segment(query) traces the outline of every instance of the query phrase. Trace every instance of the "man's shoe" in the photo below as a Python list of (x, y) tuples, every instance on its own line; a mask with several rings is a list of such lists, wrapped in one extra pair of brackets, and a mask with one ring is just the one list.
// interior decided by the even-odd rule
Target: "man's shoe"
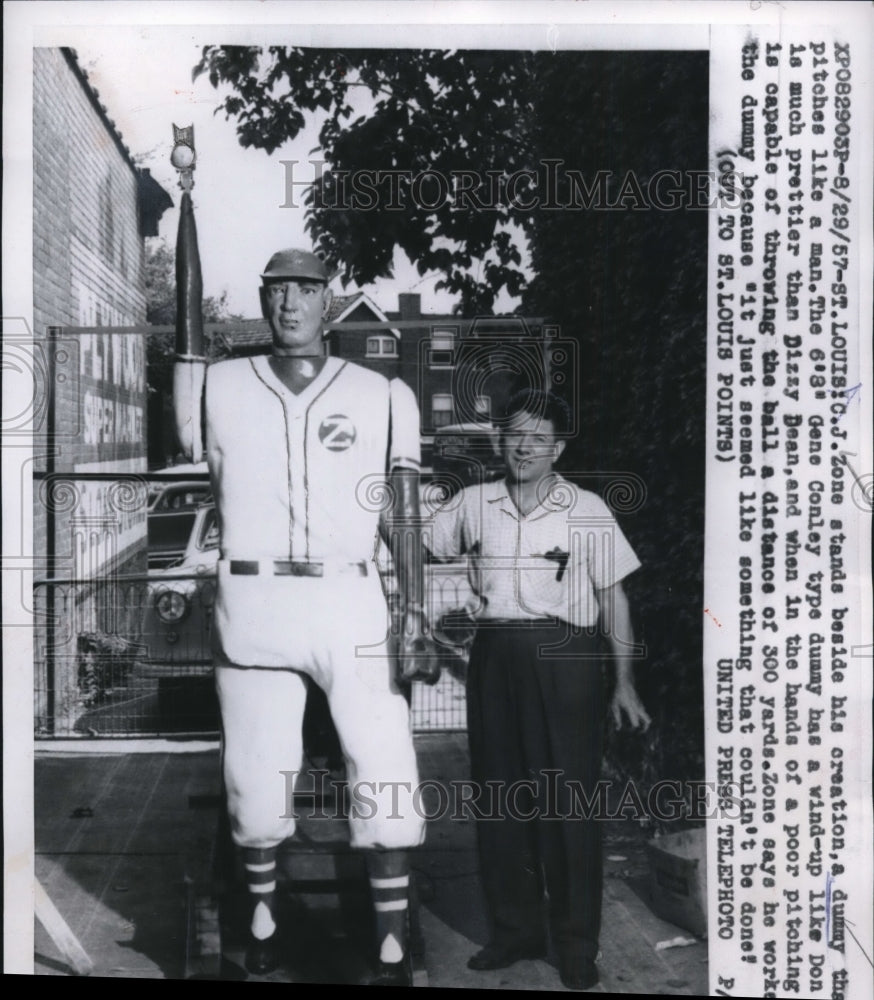
[(578, 991), (586, 990), (599, 983), (599, 975), (595, 962), (589, 959), (576, 959), (562, 958), (560, 962), (560, 976), (562, 984), (568, 989)]
[(370, 982), (369, 986), (392, 987), (412, 987), (412, 980), (409, 959), (405, 957), (401, 962), (393, 963), (379, 962), (377, 974)]
[(530, 942), (516, 945), (489, 944), (470, 958), (467, 964), (468, 969), (479, 971), (486, 971), (506, 968), (521, 960), (543, 959), (546, 955), (546, 945), (542, 942)]
[(278, 942), (278, 935), (275, 931), (272, 936), (266, 939), (259, 939), (249, 934), (245, 955), (245, 968), (251, 975), (264, 975), (275, 970), (280, 965)]

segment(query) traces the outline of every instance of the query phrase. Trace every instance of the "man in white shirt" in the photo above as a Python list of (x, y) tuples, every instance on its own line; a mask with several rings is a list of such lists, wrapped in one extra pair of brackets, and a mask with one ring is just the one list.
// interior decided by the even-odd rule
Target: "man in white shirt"
[[(624, 714), (632, 728), (648, 727), (650, 720), (634, 689), (631, 654), (633, 642), (630, 612), (621, 580), (641, 565), (607, 507), (595, 494), (579, 489), (552, 469), (564, 448), (568, 421), (564, 402), (549, 394), (528, 390), (510, 399), (501, 428), (501, 449), (507, 472), (503, 481), (469, 487), (434, 515), (424, 542), (436, 559), (466, 555), (475, 603), (469, 610), (476, 623), (468, 676), (468, 723), (472, 776), (488, 800), (488, 818), (477, 820), (480, 866), (493, 934), (489, 944), (469, 960), (470, 969), (486, 970), (506, 967), (521, 959), (545, 957), (547, 922), (558, 954), (562, 981), (570, 989), (587, 989), (599, 980), (596, 966), (602, 889), (601, 841), (598, 819), (586, 818), (582, 803), (593, 799), (600, 772), (604, 715), (599, 627), (607, 638), (616, 675), (610, 711), (618, 727)], [(548, 921), (544, 912), (546, 888), (549, 902)]]
[[(413, 805), (418, 776), (407, 702), (396, 682), (394, 660), (387, 643), (388, 613), (374, 558), (380, 528), (392, 548), (404, 615), (397, 659), (404, 678), (434, 678), (423, 615), (418, 512), (419, 418), (414, 392), (402, 382), (326, 354), (322, 332), (331, 297), (325, 263), (307, 250), (289, 249), (274, 254), (262, 275), (262, 309), (274, 335), (271, 355), (218, 362), (207, 370), (205, 401), (207, 456), (221, 534), (214, 630), (215, 673), (222, 717), (223, 769), (232, 836), (242, 852), (251, 906), (246, 966), (258, 975), (276, 968), (281, 958), (275, 908), (277, 846), (295, 831), (287, 800), (285, 775), (300, 768), (306, 674), (324, 690), (345, 756), (349, 784), (351, 844), (365, 851), (376, 915), (380, 985), (409, 985), (410, 971), (406, 933), (409, 877), (406, 849), (422, 843), (425, 824)], [(377, 500), (394, 497), (387, 510)]]

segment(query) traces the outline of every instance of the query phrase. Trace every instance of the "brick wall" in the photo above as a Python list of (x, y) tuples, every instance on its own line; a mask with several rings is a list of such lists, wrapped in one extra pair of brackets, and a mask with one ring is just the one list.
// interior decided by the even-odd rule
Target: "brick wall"
[(38, 48), (34, 50), (34, 193), (33, 216), (34, 244), (34, 330), (37, 337), (50, 325), (135, 325), (145, 322), (144, 249), (139, 227), (136, 173), (95, 105), (87, 88), (61, 49)]
[[(144, 244), (140, 229), (137, 173), (129, 157), (119, 146), (120, 140), (95, 103), (97, 99), (69, 56), (62, 49), (38, 48), (34, 50), (34, 187), (33, 198), (34, 338), (48, 350), (44, 337), (49, 326), (133, 326), (145, 323)], [(56, 424), (61, 452), (57, 468), (72, 469), (77, 463), (99, 461), (92, 442), (85, 440), (82, 399), (89, 386), (86, 381), (98, 371), (96, 354), (123, 353), (141, 369), (135, 405), (144, 405), (145, 353), (141, 339), (122, 348), (115, 337), (62, 343), (54, 354), (56, 365)], [(142, 444), (98, 456), (104, 460), (134, 458), (145, 454), (145, 437)], [(35, 441), (35, 471), (45, 471), (44, 440)], [(106, 372), (121, 371), (110, 359)]]
[[(42, 349), (48, 377), (54, 376), (55, 472), (72, 474), (67, 482), (37, 480), (34, 484), (34, 551), (39, 561), (54, 547), (56, 565), (37, 564), (36, 577), (142, 572), (146, 563), (145, 498), (142, 511), (114, 510), (104, 493), (115, 499), (119, 484), (84, 484), (73, 475), (76, 471), (146, 471), (145, 336), (113, 333), (111, 329), (145, 324), (144, 259), (139, 178), (135, 167), (71, 53), (60, 49), (36, 48), (33, 66), (33, 329), (36, 349)], [(36, 630), (36, 718), (44, 718), (49, 683), (60, 700), (55, 707), (55, 722), (62, 716), (61, 701), (74, 712), (76, 687), (74, 647), (81, 624), (106, 629), (105, 615), (87, 588), (64, 606), (76, 611), (62, 614), (54, 628)], [(34, 437), (34, 473), (50, 470), (47, 420)], [(47, 327), (106, 327), (106, 333), (75, 335), (49, 342)], [(58, 648), (58, 673), (50, 683), (44, 675), (46, 643)], [(98, 530), (86, 526), (96, 513), (103, 517)], [(119, 609), (108, 607), (117, 622)]]

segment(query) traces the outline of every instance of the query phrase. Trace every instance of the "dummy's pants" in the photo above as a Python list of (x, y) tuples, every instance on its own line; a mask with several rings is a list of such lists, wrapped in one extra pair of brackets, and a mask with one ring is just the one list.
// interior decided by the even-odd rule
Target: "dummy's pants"
[(226, 563), (220, 563), (214, 648), (216, 685), (221, 709), (223, 772), (233, 841), (241, 847), (269, 848), (292, 836), (296, 827), (292, 792), (303, 756), (302, 730), (306, 698), (305, 673), (325, 691), (346, 762), (351, 846), (391, 850), (421, 845), (426, 824), (417, 803), (418, 771), (407, 702), (393, 680), (394, 666), (386, 641), (387, 613), (377, 577), (360, 578), (350, 575), (321, 579), (228, 575)]

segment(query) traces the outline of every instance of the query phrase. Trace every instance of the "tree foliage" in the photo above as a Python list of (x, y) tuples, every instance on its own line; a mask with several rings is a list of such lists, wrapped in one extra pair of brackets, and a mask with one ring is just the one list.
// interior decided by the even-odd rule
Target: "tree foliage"
[[(153, 239), (147, 242), (145, 267), (146, 316), (148, 324), (156, 326), (175, 326), (177, 309), (175, 267), (175, 251), (162, 239)], [(147, 365), (149, 393), (165, 395), (172, 393), (172, 373), (175, 354), (175, 332), (151, 332), (147, 339)], [(230, 312), (227, 305), (227, 292), (223, 291), (220, 296), (205, 296), (202, 305), (204, 323), (243, 318)], [(207, 352), (211, 356), (221, 349), (219, 344), (214, 344), (207, 333)]]
[[(220, 107), (235, 121), (240, 144), (272, 152), (299, 135), (309, 114), (322, 118), (318, 141), (331, 166), (307, 193), (308, 229), (316, 249), (340, 270), (343, 281), (364, 285), (390, 275), (395, 248), (402, 249), (423, 275), (435, 271), (444, 275), (437, 286), (457, 295), (465, 312), (488, 312), (502, 288), (517, 296), (526, 282), (514, 233), (530, 224), (530, 215), (501, 197), (510, 175), (535, 163), (530, 116), (536, 79), (534, 54), (511, 52), (372, 50), (327, 50), (209, 46), (194, 73), (207, 73), (212, 85), (233, 88)], [(362, 210), (352, 184), (367, 183), (367, 171), (377, 191), (378, 206), (399, 205), (381, 211)], [(469, 200), (494, 206), (480, 211), (458, 210), (453, 200), (455, 182), (465, 170), (469, 175), (458, 183), (470, 185)], [(386, 174), (395, 170), (406, 178), (430, 174), (419, 193)], [(484, 181), (484, 170), (493, 169), (499, 176)], [(449, 186), (449, 197), (443, 197), (442, 178)]]
[[(146, 316), (148, 324), (156, 326), (175, 326), (177, 309), (175, 267), (175, 251), (162, 239), (153, 239), (147, 242), (145, 267)], [(149, 393), (167, 396), (172, 393), (172, 374), (175, 355), (175, 331), (151, 332), (147, 339), (147, 368)], [(205, 296), (202, 303), (204, 323), (210, 323), (243, 318), (230, 312), (227, 305), (227, 293), (225, 289), (219, 297)], [(211, 358), (224, 350), (219, 343), (215, 343), (206, 332), (207, 352)]]
[[(152, 239), (147, 241), (145, 267), (146, 323), (153, 325), (174, 325), (176, 320), (176, 297), (175, 252), (163, 239)], [(223, 290), (220, 296), (208, 296), (203, 298), (203, 317), (205, 322), (216, 322), (233, 318), (227, 306), (227, 291)]]

